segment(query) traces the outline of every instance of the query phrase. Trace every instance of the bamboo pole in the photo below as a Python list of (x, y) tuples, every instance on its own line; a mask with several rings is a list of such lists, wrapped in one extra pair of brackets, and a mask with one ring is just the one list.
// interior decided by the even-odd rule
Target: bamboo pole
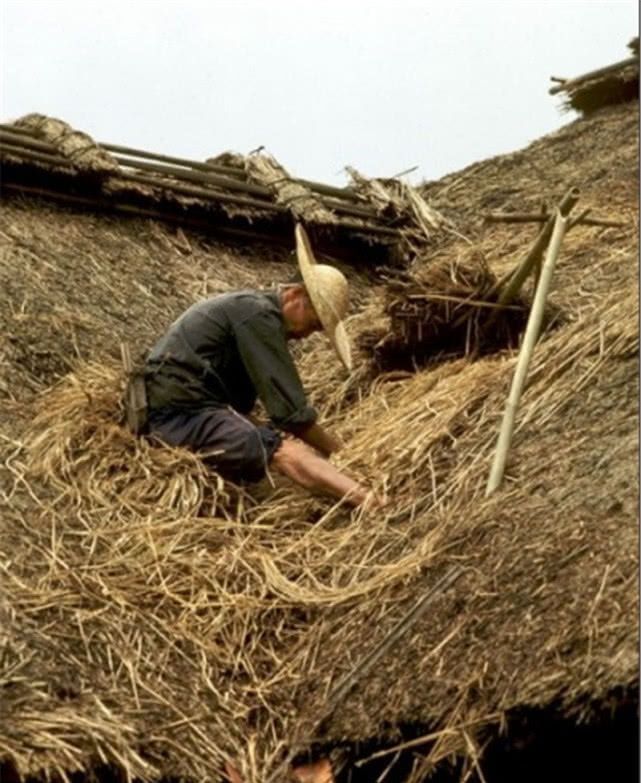
[[(271, 196), (271, 191), (265, 187), (214, 175), (202, 174), (160, 164), (129, 160), (120, 156), (114, 156), (120, 166), (132, 169), (109, 172), (111, 176), (155, 187), (174, 191), (179, 194), (225, 203), (232, 203), (245, 206), (279, 212), (287, 212), (287, 207), (270, 201), (232, 195), (221, 191), (207, 189), (206, 184), (241, 192), (259, 193)], [(75, 168), (74, 161), (63, 156), (27, 149), (27, 144), (32, 141), (27, 136), (10, 139), (10, 135), (4, 135), (8, 142), (0, 146), (0, 155), (12, 153), (21, 159), (68, 168)], [(366, 220), (379, 221), (379, 217), (373, 209), (348, 202), (343, 203), (332, 198), (319, 198), (320, 203), (339, 215), (346, 215)], [(337, 218), (344, 227), (398, 238), (398, 230), (383, 226), (363, 225), (354, 221)], [(138, 174), (137, 171), (149, 171), (175, 178), (174, 181)], [(37, 144), (37, 150), (55, 148), (43, 142)], [(202, 183), (205, 187), (190, 186), (189, 182)]]
[(553, 95), (580, 85), (581, 83), (591, 79), (601, 77), (628, 66), (638, 64), (639, 61), (637, 57), (631, 57), (608, 66), (603, 67), (562, 82), (557, 84), (550, 88), (548, 92)]
[[(132, 157), (153, 160), (206, 172), (212, 172), (238, 178), (242, 180), (246, 178), (246, 172), (238, 168), (219, 164), (209, 163), (178, 157), (164, 155), (124, 146), (106, 143), (100, 143), (107, 151)], [(293, 181), (319, 193), (347, 200), (362, 200), (351, 188), (340, 188), (300, 178), (292, 178)]]
[(203, 199), (209, 201), (215, 201), (223, 203), (231, 203), (264, 210), (283, 213), (288, 212), (287, 207), (267, 201), (241, 196), (232, 195), (204, 187), (192, 186), (178, 181), (120, 170), (112, 174), (114, 178), (135, 182), (179, 194)]
[[(273, 199), (273, 193), (270, 188), (260, 185), (211, 174), (195, 172), (152, 162), (136, 161), (119, 156), (114, 156), (118, 163), (131, 169), (158, 173), (173, 177), (180, 181), (192, 182), (204, 185), (210, 184), (228, 190), (248, 193)], [(377, 220), (378, 216), (372, 208), (349, 203), (342, 203), (337, 200), (325, 197), (318, 199), (321, 204), (338, 213)]]
[(27, 149), (17, 144), (4, 144), (0, 146), (0, 156), (8, 155), (12, 155), (24, 160), (42, 163), (52, 166), (74, 169), (74, 165), (72, 161), (65, 157)]
[(567, 220), (558, 210), (556, 215), (552, 237), (548, 248), (526, 328), (500, 430), (495, 454), (486, 488), (486, 497), (493, 493), (500, 485), (503, 478), (507, 457), (511, 442), (516, 414), (524, 386), (529, 365), (534, 348), (539, 336), (546, 302), (551, 280), (567, 225)]
[(0, 123), (0, 129), (7, 130), (14, 132), (21, 135), (32, 135), (32, 130), (23, 126), (16, 125), (4, 123)]
[(164, 155), (159, 153), (150, 152), (126, 146), (100, 142), (100, 146), (112, 153), (124, 155), (130, 157), (139, 158), (147, 160), (151, 160), (201, 171), (207, 171), (243, 180), (247, 176), (244, 170), (236, 167), (198, 161), (175, 156)]
[[(135, 158), (156, 161), (199, 171), (215, 173), (245, 181), (247, 176), (245, 171), (236, 167), (193, 160), (185, 158), (160, 154), (126, 146), (107, 143), (97, 142), (99, 146), (112, 153)], [(317, 193), (334, 197), (342, 200), (360, 203), (366, 203), (364, 199), (350, 187), (341, 188), (301, 178), (292, 178), (292, 181), (302, 185)], [(13, 133), (36, 140), (31, 129), (0, 123), (0, 130)]]
[[(216, 191), (135, 173), (119, 171), (114, 173), (113, 177), (140, 183), (146, 185), (171, 191), (180, 194), (217, 202), (232, 203), (253, 208), (282, 213), (289, 213), (289, 208), (284, 205), (261, 200), (230, 195)], [(343, 220), (339, 218), (336, 225), (361, 230), (365, 233), (374, 233), (399, 238), (398, 230), (375, 225), (366, 225), (349, 220)], [(369, 219), (375, 219), (375, 216), (368, 215)]]
[(123, 166), (133, 169), (158, 173), (181, 180), (205, 185), (210, 184), (234, 191), (238, 191), (271, 198), (272, 193), (269, 188), (252, 183), (246, 182), (229, 177), (200, 171), (191, 171), (187, 169), (167, 165), (160, 163), (134, 160), (115, 154), (115, 160)]
[[(49, 199), (65, 205), (109, 211), (113, 211), (137, 217), (166, 221), (198, 230), (225, 234), (237, 238), (257, 240), (267, 243), (282, 244), (282, 239), (276, 236), (248, 229), (240, 229), (223, 225), (206, 220), (190, 217), (180, 214), (146, 208), (120, 202), (104, 197), (97, 197), (79, 196), (43, 188), (11, 183), (7, 183), (4, 179), (0, 184), (0, 193), (7, 191), (30, 196)], [(286, 243), (289, 245), (289, 236)]]
[(0, 143), (5, 143), (12, 144), (26, 148), (53, 154), (57, 152), (55, 148), (50, 143), (31, 137), (26, 134), (21, 134), (6, 130), (0, 126)]
[[(264, 186), (210, 173), (204, 166), (198, 172), (183, 168), (173, 167), (154, 162), (135, 160), (119, 155), (113, 157), (121, 166), (138, 171), (148, 171), (174, 177), (179, 181), (192, 182), (205, 185), (210, 184), (231, 191), (243, 192), (269, 198), (273, 196), (271, 189)], [(0, 148), (19, 150), (27, 150), (46, 151), (41, 154), (56, 154), (55, 147), (45, 142), (25, 136), (13, 134), (0, 128), (0, 142), (5, 142)], [(336, 199), (332, 197), (319, 198), (320, 203), (337, 213), (377, 220), (378, 216), (372, 208)], [(54, 158), (38, 158), (20, 152), (21, 156), (28, 159), (54, 163)], [(73, 161), (58, 156), (57, 165), (73, 165)], [(331, 192), (337, 191), (329, 186), (324, 191)]]
[[(135, 216), (166, 221), (200, 230), (219, 233), (241, 238), (250, 238), (270, 243), (283, 243), (278, 237), (250, 230), (238, 229), (183, 215), (126, 204), (103, 196), (91, 197), (73, 195), (44, 188), (7, 182), (5, 177), (0, 183), (0, 191), (11, 191), (51, 199), (60, 203), (120, 212)], [(375, 226), (366, 226), (350, 221), (338, 220), (332, 227), (338, 230), (346, 229), (366, 235), (371, 234), (384, 236), (395, 239), (400, 239), (398, 230)]]
[[(483, 216), (485, 221), (491, 223), (526, 223), (537, 222), (542, 223), (547, 221), (551, 217), (546, 211), (539, 213), (488, 213)], [(581, 218), (575, 222), (575, 225), (580, 224), (584, 225), (608, 227), (625, 227), (626, 223), (605, 219), (586, 217)]]

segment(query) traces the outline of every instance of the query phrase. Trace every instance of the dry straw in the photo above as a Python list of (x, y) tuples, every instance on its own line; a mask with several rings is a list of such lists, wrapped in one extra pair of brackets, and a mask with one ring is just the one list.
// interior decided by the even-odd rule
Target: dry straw
[[(492, 450), (516, 358), (512, 351), (427, 365), (412, 375), (375, 377), (366, 361), (343, 383), (330, 347), (319, 338), (300, 357), (301, 373), (324, 420), (346, 443), (337, 463), (387, 493), (391, 501), (384, 514), (370, 516), (312, 497), (279, 478), (276, 486), (236, 487), (219, 480), (193, 454), (132, 437), (121, 424), (122, 370), (115, 356), (129, 308), (137, 315), (141, 339), (150, 337), (194, 295), (276, 276), (277, 262), (262, 269), (260, 256), (234, 257), (199, 247), (196, 240), (140, 225), (136, 232), (82, 215), (70, 218), (26, 205), (6, 208), (1, 234), (11, 262), (1, 268), (11, 296), (10, 312), (2, 313), (8, 334), (36, 340), (33, 320), (52, 290), (66, 317), (51, 330), (50, 343), (61, 377), (6, 352), (4, 361), (25, 384), (3, 408), (2, 520), (0, 562), (2, 628), (0, 754), (24, 774), (67, 777), (105, 762), (117, 766), (127, 779), (154, 780), (169, 775), (195, 780), (215, 779), (231, 760), (249, 783), (267, 780), (292, 747), (343, 744), (376, 736), (401, 745), (395, 726), (415, 720), (432, 727), (429, 754), (417, 760), (413, 783), (454, 752), (465, 755), (470, 770), (482, 768), (483, 732), (516, 706), (557, 704), (583, 719), (590, 703), (636, 681), (637, 536), (632, 464), (636, 457), (637, 365), (638, 340), (634, 226), (613, 235), (578, 226), (568, 237), (551, 298), (563, 309), (563, 324), (541, 335), (519, 411), (505, 485), (490, 498), (483, 498)], [(332, 689), (393, 629), (400, 617), (454, 564), (467, 570), (393, 652), (318, 726)], [(360, 308), (347, 327), (356, 338), (380, 315), (381, 290), (358, 286)], [(81, 245), (94, 275), (92, 314), (74, 303), (74, 285), (85, 273), (72, 254)], [(502, 225), (476, 241), (484, 255), (511, 234)], [(623, 110), (586, 127), (594, 133), (629, 122)], [(613, 213), (627, 210), (629, 190), (608, 185)], [(451, 238), (438, 252), (449, 266), (468, 244)], [(511, 230), (513, 264), (532, 240)], [(78, 352), (70, 360), (62, 339), (74, 327)], [(11, 283), (11, 265), (19, 261), (28, 290)], [(132, 277), (153, 292), (132, 298)], [(490, 187), (483, 173), (471, 175), (476, 188)], [(506, 172), (492, 180), (493, 189), (514, 178)], [(214, 259), (217, 282), (205, 282)], [(51, 236), (58, 252), (46, 255)]]

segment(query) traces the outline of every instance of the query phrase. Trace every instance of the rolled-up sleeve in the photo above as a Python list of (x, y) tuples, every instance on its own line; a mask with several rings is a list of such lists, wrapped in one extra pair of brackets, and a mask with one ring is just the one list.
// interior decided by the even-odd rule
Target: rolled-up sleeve
[(248, 318), (234, 325), (237, 346), (245, 368), (271, 420), (277, 427), (287, 430), (291, 430), (314, 423), (317, 418), (316, 410), (308, 405), (305, 393), (295, 365), (287, 347), (287, 343), (282, 323), (275, 314), (265, 311), (259, 311)]

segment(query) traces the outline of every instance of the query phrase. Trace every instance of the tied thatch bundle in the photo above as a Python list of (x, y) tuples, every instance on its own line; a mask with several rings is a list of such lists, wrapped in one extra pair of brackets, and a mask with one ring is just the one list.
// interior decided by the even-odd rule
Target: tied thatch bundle
[(287, 206), (296, 220), (312, 223), (326, 224), (331, 225), (337, 221), (333, 214), (310, 188), (294, 180), (283, 166), (270, 155), (264, 153), (250, 155), (245, 158), (244, 166), (252, 181), (265, 185), (275, 194), (276, 202)]
[(473, 249), (454, 258), (436, 256), (428, 260), (418, 259), (412, 272), (404, 274), (396, 273), (387, 280), (385, 309), (388, 321), (360, 334), (359, 343), (362, 351), (369, 351), (379, 371), (412, 370), (426, 362), (461, 356), (478, 356), (516, 345), (524, 324), (526, 310), (521, 300), (504, 307), (497, 305), (499, 290), (497, 278), (490, 270), (482, 254)]
[(80, 171), (101, 174), (105, 176), (118, 172), (118, 164), (111, 154), (93, 140), (88, 134), (74, 129), (67, 123), (59, 119), (35, 113), (31, 113), (17, 120), (15, 124), (18, 128), (31, 129), (37, 137), (52, 144), (60, 155), (68, 159), (73, 166)]

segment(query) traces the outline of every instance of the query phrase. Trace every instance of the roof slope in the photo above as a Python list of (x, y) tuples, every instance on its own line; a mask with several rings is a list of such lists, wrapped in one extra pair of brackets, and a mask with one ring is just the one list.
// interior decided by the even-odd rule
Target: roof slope
[[(453, 264), (471, 253), (481, 254), (498, 275), (522, 257), (535, 232), (480, 220), (484, 209), (537, 209), (541, 198), (558, 199), (571, 182), (581, 187), (581, 205), (624, 221), (624, 228), (575, 227), (566, 238), (552, 295), (563, 316), (538, 345), (503, 490), (484, 500), (485, 481), (515, 359), (513, 352), (428, 366), (409, 377), (370, 378), (364, 359), (360, 371), (343, 382), (331, 351), (319, 337), (300, 356), (300, 369), (311, 396), (347, 443), (339, 463), (383, 485), (393, 499), (386, 517), (349, 514), (277, 480), (246, 492), (215, 480), (193, 455), (134, 441), (119, 424), (119, 371), (115, 339), (129, 335), (141, 348), (191, 298), (270, 277), (282, 268), (282, 256), (268, 265), (201, 242), (198, 236), (144, 223), (44, 209), (27, 199), (2, 206), (2, 273), (6, 289), (4, 366), (15, 380), (5, 388), (1, 427), (10, 451), (1, 474), (5, 503), (2, 528), (3, 640), (0, 748), (22, 773), (69, 771), (107, 760), (144, 779), (170, 774), (199, 780), (217, 775), (225, 758), (235, 758), (249, 781), (265, 780), (280, 766), (285, 748), (392, 733), (396, 724), (416, 719), (444, 730), (431, 761), (465, 748), (479, 724), (497, 722), (513, 706), (557, 702), (573, 711), (637, 681), (637, 532), (638, 304), (637, 285), (638, 103), (598, 111), (514, 154), (487, 160), (425, 187), (430, 200), (459, 230), (416, 264)], [(381, 640), (409, 606), (455, 564), (464, 568), (462, 576), (437, 598), (419, 625), (332, 713), (327, 694)], [(357, 335), (379, 318), (382, 287), (361, 285), (350, 329)], [(72, 371), (51, 387), (58, 373)]]

